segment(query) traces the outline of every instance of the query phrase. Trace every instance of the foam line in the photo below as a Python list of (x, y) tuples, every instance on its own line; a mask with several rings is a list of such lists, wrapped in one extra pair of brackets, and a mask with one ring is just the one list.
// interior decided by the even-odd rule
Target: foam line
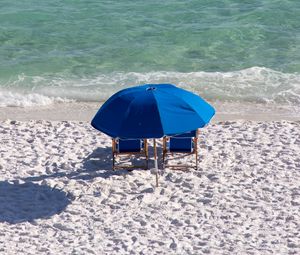
[(282, 104), (294, 106), (300, 104), (300, 75), (296, 73), (292, 74), (279, 72), (274, 70), (262, 67), (251, 67), (253, 68), (230, 72), (192, 72), (188, 73), (174, 72), (156, 72), (142, 73), (132, 72), (126, 73), (120, 72), (116, 72), (108, 74), (103, 74), (93, 77), (38, 77), (40, 76), (31, 77), (22, 74), (17, 79), (4, 83), (5, 90), (0, 90), (0, 106), (26, 106), (51, 104), (57, 101), (72, 100), (90, 102), (97, 102), (106, 100), (109, 96), (121, 89), (131, 86), (147, 83), (172, 83), (178, 86), (192, 91), (208, 100), (215, 101), (260, 103), (277, 104)]

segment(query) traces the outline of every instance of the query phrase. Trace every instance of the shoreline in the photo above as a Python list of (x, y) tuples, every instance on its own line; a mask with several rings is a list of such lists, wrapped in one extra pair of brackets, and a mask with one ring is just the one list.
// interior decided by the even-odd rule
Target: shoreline
[[(69, 103), (58, 103), (45, 106), (23, 107), (0, 107), (0, 120), (16, 120), (21, 121), (38, 120), (61, 121), (91, 121), (103, 102), (98, 103), (94, 102), (73, 102)], [(290, 106), (279, 106), (260, 104), (242, 103), (226, 103), (217, 102), (211, 103), (216, 110), (216, 115), (212, 118), (212, 123), (223, 121), (250, 120), (248, 121), (279, 121), (283, 120), (292, 121), (296, 121), (300, 120), (300, 108), (295, 107), (291, 110)]]

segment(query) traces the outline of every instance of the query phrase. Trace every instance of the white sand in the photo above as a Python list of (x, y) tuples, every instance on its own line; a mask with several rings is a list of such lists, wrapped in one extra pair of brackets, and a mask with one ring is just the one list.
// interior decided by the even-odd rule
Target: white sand
[[(200, 137), (200, 170), (188, 172), (165, 170), (160, 177), (160, 187), (155, 188), (154, 176), (148, 171), (111, 171), (111, 139), (95, 130), (87, 122), (13, 121), (6, 120), (0, 123), (0, 254), (300, 254), (300, 121), (262, 122), (243, 121), (215, 123), (202, 130)], [(177, 160), (183, 162), (191, 160), (187, 157)]]

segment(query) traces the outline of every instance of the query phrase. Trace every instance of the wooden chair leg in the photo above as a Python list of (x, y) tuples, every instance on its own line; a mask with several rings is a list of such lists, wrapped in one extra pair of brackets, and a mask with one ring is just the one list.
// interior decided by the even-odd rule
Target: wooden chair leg
[(112, 169), (115, 170), (115, 154), (113, 153), (112, 165)]
[(163, 149), (162, 164), (162, 168), (165, 169), (165, 165), (166, 155), (167, 150), (166, 145), (166, 137), (164, 137), (163, 140)]
[(149, 156), (148, 151), (148, 143), (147, 139), (144, 139), (144, 148), (146, 160), (146, 169), (145, 170), (149, 169), (149, 157), (148, 154)]
[(112, 139), (112, 169), (115, 170), (115, 150), (116, 146), (115, 148), (116, 144), (115, 139)]
[(196, 170), (198, 170), (198, 137), (197, 139), (198, 135), (198, 131), (197, 129), (196, 136), (194, 139), (195, 152), (196, 156), (195, 154), (196, 160)]
[(146, 160), (145, 170), (149, 169), (148, 168), (148, 154), (146, 150), (145, 152), (145, 162)]
[(162, 168), (165, 169), (165, 162), (166, 156), (166, 152), (164, 149), (163, 153), (162, 164)]

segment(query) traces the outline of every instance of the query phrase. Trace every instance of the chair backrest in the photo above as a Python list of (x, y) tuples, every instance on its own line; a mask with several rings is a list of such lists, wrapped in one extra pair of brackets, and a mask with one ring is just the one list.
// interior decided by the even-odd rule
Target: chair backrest
[(193, 138), (197, 136), (197, 130), (194, 130), (192, 131), (170, 137), (169, 146), (170, 153), (171, 152), (177, 152), (175, 151), (182, 152), (192, 152), (194, 148), (194, 145)]
[(118, 139), (117, 147), (117, 151), (120, 152), (140, 152), (143, 147), (143, 140), (139, 139)]
[(197, 130), (192, 130), (194, 131), (190, 131), (185, 133), (172, 136), (173, 139), (173, 137), (176, 138), (181, 138), (179, 137), (184, 138), (192, 138), (197, 136)]

